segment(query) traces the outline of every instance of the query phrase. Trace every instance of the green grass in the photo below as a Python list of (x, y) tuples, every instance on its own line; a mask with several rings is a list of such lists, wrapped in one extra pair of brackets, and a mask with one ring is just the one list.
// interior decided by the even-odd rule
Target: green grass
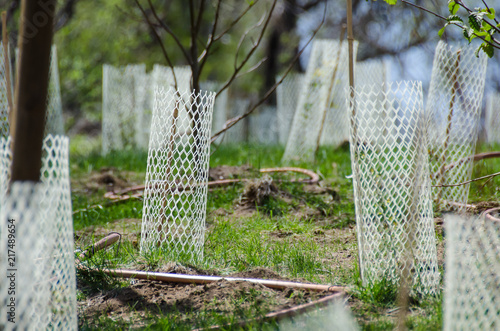
[[(345, 146), (336, 150), (321, 147), (315, 164), (297, 163), (292, 165), (309, 169), (319, 174), (328, 193), (321, 194), (305, 191), (303, 184), (282, 182), (277, 186), (287, 193), (292, 203), (274, 195), (257, 207), (258, 213), (241, 217), (236, 214), (236, 202), (240, 199), (245, 185), (240, 183), (208, 191), (204, 259), (197, 261), (181, 256), (175, 258), (184, 265), (216, 272), (223, 275), (250, 270), (256, 267), (266, 267), (287, 278), (326, 284), (348, 285), (353, 291), (353, 311), (364, 330), (387, 330), (395, 325), (388, 312), (394, 309), (397, 290), (394, 284), (382, 283), (365, 288), (361, 287), (357, 267), (357, 243), (355, 235), (349, 235), (355, 225), (352, 181), (345, 177), (351, 173), (349, 150)], [(115, 220), (142, 218), (142, 200), (134, 199), (113, 204), (103, 198), (105, 188), (92, 191), (76, 190), (72, 193), (73, 210), (79, 210), (74, 215), (74, 230), (87, 230), (99, 227), (112, 230)], [(98, 147), (80, 150), (76, 146), (81, 140), (75, 139), (71, 148), (71, 174), (74, 181), (82, 184), (92, 175), (104, 168), (113, 168), (119, 173), (138, 181), (145, 176), (147, 153), (143, 151), (128, 150), (101, 155)], [(224, 325), (258, 316), (264, 312), (256, 304), (247, 309), (222, 316), (209, 309), (193, 312), (146, 313), (144, 330), (180, 330), (193, 328), (187, 321), (197, 320), (197, 326)], [(226, 145), (211, 150), (210, 166), (230, 165), (234, 166), (249, 165), (256, 169), (281, 166), (282, 146)], [(89, 267), (118, 267), (156, 269), (173, 257), (163, 253), (140, 256), (136, 243), (124, 239), (117, 255), (115, 250), (99, 252), (89, 263)], [(407, 322), (411, 330), (439, 330), (442, 323), (441, 298), (431, 301), (412, 303), (412, 313)], [(78, 277), (83, 286), (79, 296), (82, 299), (93, 293), (110, 288), (117, 288), (126, 284), (101, 275), (79, 272)], [(491, 200), (499, 201), (500, 176), (487, 182), (479, 182), (471, 185), (471, 201)], [(105, 315), (96, 320), (81, 319), (81, 329), (125, 329), (130, 327), (129, 322), (112, 320)], [(500, 170), (500, 159), (479, 161), (474, 167), (473, 178)], [(249, 325), (248, 329), (275, 329), (275, 324)], [(480, 146), (479, 151), (500, 150), (500, 146)], [(252, 293), (233, 299), (253, 302)], [(317, 212), (300, 216), (298, 212), (306, 207)], [(282, 175), (271, 174), (274, 179), (286, 178)]]

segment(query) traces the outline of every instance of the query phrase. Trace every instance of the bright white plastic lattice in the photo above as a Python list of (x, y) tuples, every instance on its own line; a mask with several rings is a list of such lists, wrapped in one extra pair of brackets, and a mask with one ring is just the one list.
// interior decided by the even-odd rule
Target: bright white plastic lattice
[[(340, 64), (339, 59), (343, 64), (346, 60), (347, 48), (347, 42), (342, 42), (330, 40), (314, 40), (313, 46), (304, 81), (304, 87), (301, 92), (298, 103), (298, 107), (295, 113), (285, 150), (283, 161), (299, 160), (304, 161), (312, 161), (315, 157), (314, 153), (318, 144), (321, 133), (330, 121), (325, 119), (328, 115), (328, 106), (331, 102), (331, 92), (334, 85), (341, 84), (337, 77), (337, 72), (345, 70)], [(356, 55), (357, 42), (355, 42), (354, 49)]]
[(500, 94), (497, 93), (493, 93), (488, 96), (486, 107), (485, 122), (485, 126), (486, 138), (488, 143), (500, 143)]
[(268, 145), (276, 144), (278, 141), (277, 120), (276, 111), (276, 107), (270, 106), (262, 106), (258, 112), (252, 114), (249, 119), (249, 140), (250, 142)]
[(436, 293), (439, 280), (433, 214), (430, 193), (428, 162), (426, 147), (426, 124), (424, 120), (421, 82), (399, 82), (391, 84), (359, 86), (354, 91), (354, 102), (351, 109), (351, 136), (350, 140), (354, 187), (357, 229), (361, 274), (364, 284), (375, 283), (385, 279), (396, 283), (405, 268), (412, 273), (413, 291), (422, 294)]
[(135, 84), (134, 88), (135, 100), (134, 104), (136, 117), (135, 124), (135, 142), (137, 147), (141, 149), (147, 149), (148, 147), (153, 105), (153, 95), (152, 74), (149, 74), (142, 70), (138, 70), (134, 73), (135, 79)]
[(445, 255), (446, 261), (444, 295), (444, 330), (498, 330), (500, 326), (500, 222), (485, 218), (466, 218), (452, 215), (445, 217), (446, 240)]
[[(25, 316), (27, 329), (77, 330), (76, 297), (76, 279), (74, 263), (74, 245), (69, 173), (69, 138), (49, 135), (44, 139), (41, 175), (41, 183), (35, 187), (31, 185), (14, 183), (11, 189), (11, 194), (1, 203), (2, 227), (0, 232), (4, 241), (9, 239), (6, 219), (15, 219), (16, 229), (16, 253), (20, 252), (16, 264), (18, 268), (19, 283), (17, 285), (20, 300), (16, 310), (20, 321)], [(0, 145), (5, 148), (2, 152), (0, 163), (0, 171), (2, 175), (2, 190), (6, 189), (10, 164), (10, 141), (3, 139)], [(5, 261), (8, 256), (2, 255), (0, 260)], [(2, 301), (11, 299), (7, 297), (2, 297)], [(7, 315), (2, 313), (1, 318)], [(3, 295), (8, 292), (2, 291)], [(1, 193), (5, 196), (5, 191)]]
[[(297, 104), (300, 92), (303, 87), (304, 74), (296, 73), (289, 73), (282, 82), (276, 89), (277, 103), (277, 117), (279, 141), (280, 144), (285, 145), (287, 141), (295, 112), (297, 108)], [(277, 77), (276, 80), (279, 81), (280, 77)]]
[(145, 75), (145, 64), (129, 65), (125, 67), (117, 68), (110, 65), (103, 65), (103, 102), (102, 109), (103, 113), (102, 126), (102, 151), (105, 154), (112, 150), (119, 150), (129, 146), (136, 146), (136, 135), (138, 114), (139, 108), (136, 107), (136, 85), (142, 80), (135, 80), (139, 77)]
[[(477, 139), (487, 64), (487, 56), (481, 51), (478, 58), (475, 54), (475, 47), (467, 46), (459, 48), (450, 46), (440, 40), (437, 46), (434, 60), (431, 80), (426, 108), (426, 112), (430, 118), (430, 141), (429, 151), (432, 185), (455, 184), (469, 180), (472, 172), (472, 160), (466, 158), (474, 153)], [(463, 185), (454, 187), (433, 187), (433, 197), (439, 208), (451, 208), (463, 210), (468, 197), (469, 185)]]
[(60, 88), (58, 67), (57, 48), (53, 44), (51, 52), (51, 57), (49, 79), (46, 114), (44, 136), (47, 136), (49, 133), (55, 135), (60, 135), (64, 134), (64, 126)]
[[(215, 94), (205, 92), (180, 94), (172, 89), (167, 90), (159, 89), (155, 91), (155, 101), (149, 147), (143, 209), (141, 244), (141, 252), (146, 253), (160, 248), (175, 257), (184, 257), (192, 259), (202, 258), (203, 254), (206, 208), (209, 152), (210, 142), (211, 121)], [(181, 107), (192, 120), (187, 127), (183, 121), (178, 121), (178, 111)]]

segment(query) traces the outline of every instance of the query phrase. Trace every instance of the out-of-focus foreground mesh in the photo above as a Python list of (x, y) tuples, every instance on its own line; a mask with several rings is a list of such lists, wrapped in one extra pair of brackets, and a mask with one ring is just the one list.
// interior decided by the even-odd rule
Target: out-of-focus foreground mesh
[[(69, 171), (69, 138), (62, 136), (49, 135), (44, 139), (41, 175), (41, 183), (36, 185), (25, 183), (12, 183), (10, 194), (6, 193), (9, 178), (11, 159), (10, 140), (2, 139), (0, 145), (3, 149), (0, 156), (0, 167), (2, 198), (0, 205), (0, 234), (3, 247), (8, 249), (1, 250), (0, 260), (6, 270), (10, 268), (17, 269), (16, 286), (16, 313), (19, 323), (13, 324), (7, 321), (8, 303), (11, 297), (7, 291), (10, 281), (0, 282), (1, 304), (0, 324), (7, 329), (14, 327), (25, 329), (77, 330), (76, 293), (76, 280), (74, 258), (74, 246)], [(17, 255), (15, 260), (11, 259), (13, 254)]]
[(433, 214), (430, 192), (429, 173), (426, 146), (426, 127), (423, 109), (422, 87), (420, 82), (398, 82), (390, 84), (357, 86), (354, 91), (354, 100), (351, 104), (351, 136), (350, 140), (354, 187), (355, 204), (361, 275), (365, 285), (387, 280), (393, 283), (397, 282), (403, 269), (409, 271), (413, 281), (413, 293), (426, 294), (436, 293), (439, 280)]
[(466, 158), (474, 154), (478, 133), (487, 64), (487, 56), (481, 51), (478, 58), (475, 54), (475, 48), (471, 46), (459, 47), (450, 46), (440, 40), (436, 48), (426, 109), (427, 114), (430, 118), (429, 143), (429, 156), (432, 184), (438, 186), (433, 188), (433, 198), (439, 209), (453, 209), (463, 211), (468, 198), (469, 184), (452, 187), (439, 187), (445, 185), (461, 183), (470, 179), (472, 170), (472, 159)]
[[(148, 155), (143, 211), (141, 245), (141, 252), (146, 253), (160, 249), (176, 257), (185, 257), (191, 259), (202, 258), (203, 254), (206, 208), (209, 152), (212, 113), (215, 93), (194, 93), (185, 92), (181, 94), (173, 89), (166, 90), (158, 89), (155, 93), (155, 101)], [(189, 122), (178, 119), (181, 108), (189, 117)]]
[(477, 217), (469, 217), (449, 215), (445, 217), (445, 232), (446, 236), (445, 257), (444, 300), (444, 330), (498, 330), (500, 326), (500, 221), (497, 211), (494, 219), (485, 216)]

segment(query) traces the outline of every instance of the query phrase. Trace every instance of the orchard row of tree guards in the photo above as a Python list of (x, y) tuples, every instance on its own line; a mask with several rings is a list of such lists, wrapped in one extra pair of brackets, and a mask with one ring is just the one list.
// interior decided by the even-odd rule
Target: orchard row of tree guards
[[(499, 301), (495, 295), (499, 281), (499, 220), (489, 213), (475, 219), (464, 216), (470, 185), (458, 185), (471, 179), (472, 159), (478, 135), (487, 61), (483, 53), (477, 58), (470, 47), (456, 47), (439, 42), (436, 49), (430, 86), (425, 105), (421, 82), (389, 82), (387, 64), (380, 60), (355, 63), (355, 86), (349, 89), (347, 40), (314, 40), (306, 74), (288, 74), (277, 88), (277, 105), (261, 107), (218, 138), (217, 143), (251, 143), (285, 146), (283, 163), (314, 162), (319, 146), (329, 146), (332, 150), (345, 142), (350, 143), (360, 268), (363, 283), (373, 284), (385, 279), (395, 282), (407, 280), (413, 297), (438, 296), (440, 275), (437, 265), (436, 234), (433, 226), (434, 210), (455, 210), (463, 215), (445, 219), (448, 236), (446, 253), (444, 329), (478, 329), (498, 326)], [(142, 63), (121, 67), (103, 65), (102, 136), (102, 153), (129, 148), (140, 148), (148, 151), (142, 220), (141, 255), (160, 250), (168, 251), (173, 260), (181, 256), (203, 260), (210, 137), (225, 127), (228, 120), (244, 114), (250, 108), (250, 102), (228, 89), (214, 97), (222, 82), (201, 82), (201, 90), (193, 90), (191, 68), (155, 65), (149, 74)], [(11, 152), (9, 111), (13, 97), (13, 82), (6, 79), (10, 61), (2, 50), (0, 58), (0, 127), (2, 138), (0, 145), (1, 246), (13, 245), (9, 230), (15, 219), (18, 256), (15, 265), (21, 276), (18, 285), (26, 290), (19, 299), (18, 312), (23, 318), (19, 327), (39, 325), (43, 328), (76, 329), (76, 278), (69, 169), (68, 140), (64, 135), (56, 47), (52, 51), (41, 184), (14, 184), (9, 188)], [(498, 142), (498, 96), (488, 96), (486, 135), (489, 142)], [(0, 325), (9, 330), (8, 281), (0, 284)], [(5, 270), (11, 267), (7, 249), (0, 260)], [(354, 42), (354, 55), (359, 43)]]

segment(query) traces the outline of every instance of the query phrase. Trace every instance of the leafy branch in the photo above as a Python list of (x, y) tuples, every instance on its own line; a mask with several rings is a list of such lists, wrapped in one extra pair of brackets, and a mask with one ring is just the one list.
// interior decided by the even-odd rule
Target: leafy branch
[[(449, 17), (445, 17), (434, 12), (422, 6), (410, 2), (406, 0), (402, 0), (402, 2), (409, 5), (429, 13), (441, 19), (446, 21), (445, 25), (438, 31), (438, 35), (441, 37), (448, 26), (453, 25), (458, 27), (462, 30), (464, 38), (470, 43), (476, 38), (480, 39), (482, 42), (476, 51), (477, 56), (480, 51), (484, 51), (490, 58), (493, 57), (495, 49), (500, 49), (500, 40), (494, 37), (500, 33), (500, 24), (496, 17), (496, 13), (495, 9), (490, 7), (485, 0), (481, 0), (486, 8), (477, 7), (473, 9), (469, 8), (462, 0), (448, 0)], [(383, 0), (390, 5), (395, 5), (398, 0)]]

